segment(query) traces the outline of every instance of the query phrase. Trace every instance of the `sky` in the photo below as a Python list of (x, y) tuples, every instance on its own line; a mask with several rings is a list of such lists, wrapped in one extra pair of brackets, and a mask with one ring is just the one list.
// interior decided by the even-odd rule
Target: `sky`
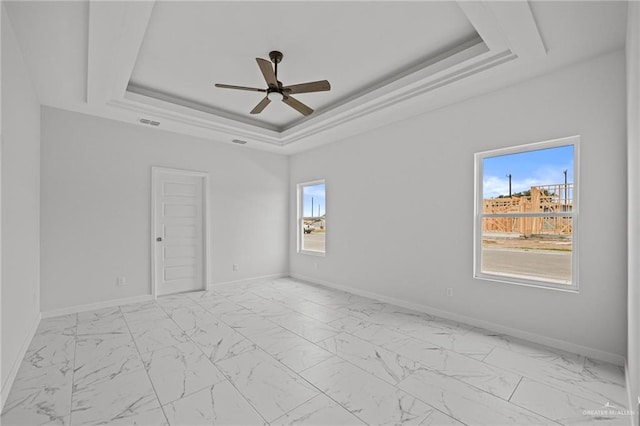
[(325, 197), (325, 183), (315, 185), (307, 186), (303, 187), (303, 216), (308, 217), (312, 216), (311, 212), (312, 200), (313, 197), (313, 217), (323, 216), (326, 212)]
[(568, 170), (568, 183), (573, 183), (573, 169), (574, 149), (573, 145), (564, 146), (493, 157), (483, 159), (483, 198), (492, 198), (509, 194), (509, 183), (508, 174), (512, 174), (512, 193), (529, 190), (531, 186), (558, 184), (564, 183), (564, 170)]

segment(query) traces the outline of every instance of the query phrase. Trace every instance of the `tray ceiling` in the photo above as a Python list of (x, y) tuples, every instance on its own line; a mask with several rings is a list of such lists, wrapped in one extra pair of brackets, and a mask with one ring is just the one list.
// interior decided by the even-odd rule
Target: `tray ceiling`
[[(250, 2), (240, 1), (7, 1), (3, 1), (42, 104), (225, 143), (238, 139), (247, 141), (245, 147), (290, 154), (339, 140), (475, 96), (625, 46), (626, 3), (613, 1), (576, 2), (516, 1), (356, 1), (352, 2), (314, 1)], [(261, 98), (259, 93), (216, 89), (214, 83), (261, 87), (265, 85), (254, 58), (267, 58), (270, 50), (281, 50), (285, 56), (279, 67), (279, 78), (285, 85), (325, 79), (331, 81), (332, 91), (294, 95), (316, 111), (306, 118), (280, 102), (272, 102), (258, 117), (248, 114)]]
[(317, 114), (361, 95), (380, 84), (398, 77), (404, 71), (421, 65), (467, 41), (480, 38), (474, 28), (456, 3), (438, 2), (403, 2), (257, 3), (158, 2), (153, 9), (128, 86), (128, 91), (190, 107), (235, 120), (278, 131), (290, 128), (305, 118), (282, 102), (271, 103), (261, 114), (252, 116), (247, 113), (265, 96), (259, 93), (225, 90), (212, 87), (214, 82), (262, 88), (267, 87), (255, 61), (256, 56), (268, 59), (268, 51), (279, 50), (285, 54), (279, 69), (279, 79), (286, 85), (326, 79), (333, 85), (330, 92), (300, 94), (295, 97), (315, 109)]

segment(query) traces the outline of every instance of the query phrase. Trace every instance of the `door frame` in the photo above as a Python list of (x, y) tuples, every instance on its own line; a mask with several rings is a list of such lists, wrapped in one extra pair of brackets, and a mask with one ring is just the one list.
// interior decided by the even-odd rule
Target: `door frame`
[(151, 293), (154, 299), (157, 299), (158, 295), (156, 271), (156, 251), (158, 246), (156, 240), (155, 230), (156, 226), (156, 199), (157, 181), (159, 173), (170, 173), (182, 176), (200, 177), (203, 182), (203, 210), (202, 214), (203, 240), (203, 290), (208, 290), (211, 276), (211, 260), (209, 254), (211, 253), (210, 240), (210, 201), (209, 190), (210, 186), (208, 173), (204, 172), (155, 166), (151, 166), (151, 226), (150, 233), (151, 255)]

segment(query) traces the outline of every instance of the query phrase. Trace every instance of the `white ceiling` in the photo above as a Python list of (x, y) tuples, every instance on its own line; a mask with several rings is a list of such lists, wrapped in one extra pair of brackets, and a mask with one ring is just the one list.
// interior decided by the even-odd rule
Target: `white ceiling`
[[(390, 3), (243, 3), (163, 2), (155, 4), (131, 77), (129, 90), (142, 88), (165, 99), (209, 107), (202, 109), (215, 113), (226, 112), (235, 120), (251, 122), (248, 112), (263, 98), (264, 94), (213, 88), (213, 82), (264, 88), (266, 84), (255, 61), (256, 56), (267, 59), (271, 49), (284, 52), (284, 60), (279, 66), (278, 78), (286, 85), (328, 79), (332, 85), (332, 91), (294, 96), (319, 112), (365, 91), (376, 84), (394, 77), (410, 67), (428, 60), (478, 35), (456, 3), (438, 2)], [(254, 124), (277, 130), (289, 127), (304, 117), (281, 101), (265, 109), (262, 114), (251, 117), (260, 121)]]
[[(316, 2), (217, 2), (154, 1), (128, 2), (84, 1), (4, 2), (42, 104), (134, 123), (144, 118), (160, 122), (160, 129), (203, 137), (227, 143), (236, 138), (248, 141), (247, 147), (291, 154), (434, 109), (624, 46), (627, 8), (626, 2), (528, 2), (523, 0), (507, 2), (402, 1)], [(213, 88), (213, 82), (256, 87), (266, 86), (254, 58), (267, 58), (270, 50), (281, 50), (285, 56), (279, 67), (279, 78), (286, 85), (324, 79), (331, 81), (332, 91), (294, 96), (317, 111), (305, 118), (281, 102), (272, 102), (258, 117), (248, 113), (261, 99), (260, 93)]]

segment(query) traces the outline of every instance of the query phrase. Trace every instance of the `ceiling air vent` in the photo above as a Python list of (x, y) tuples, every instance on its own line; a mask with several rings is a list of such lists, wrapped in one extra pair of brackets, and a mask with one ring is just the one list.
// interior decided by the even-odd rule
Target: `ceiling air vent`
[(159, 127), (160, 122), (151, 120), (145, 118), (141, 118), (139, 121), (143, 124), (157, 127), (158, 125)]

